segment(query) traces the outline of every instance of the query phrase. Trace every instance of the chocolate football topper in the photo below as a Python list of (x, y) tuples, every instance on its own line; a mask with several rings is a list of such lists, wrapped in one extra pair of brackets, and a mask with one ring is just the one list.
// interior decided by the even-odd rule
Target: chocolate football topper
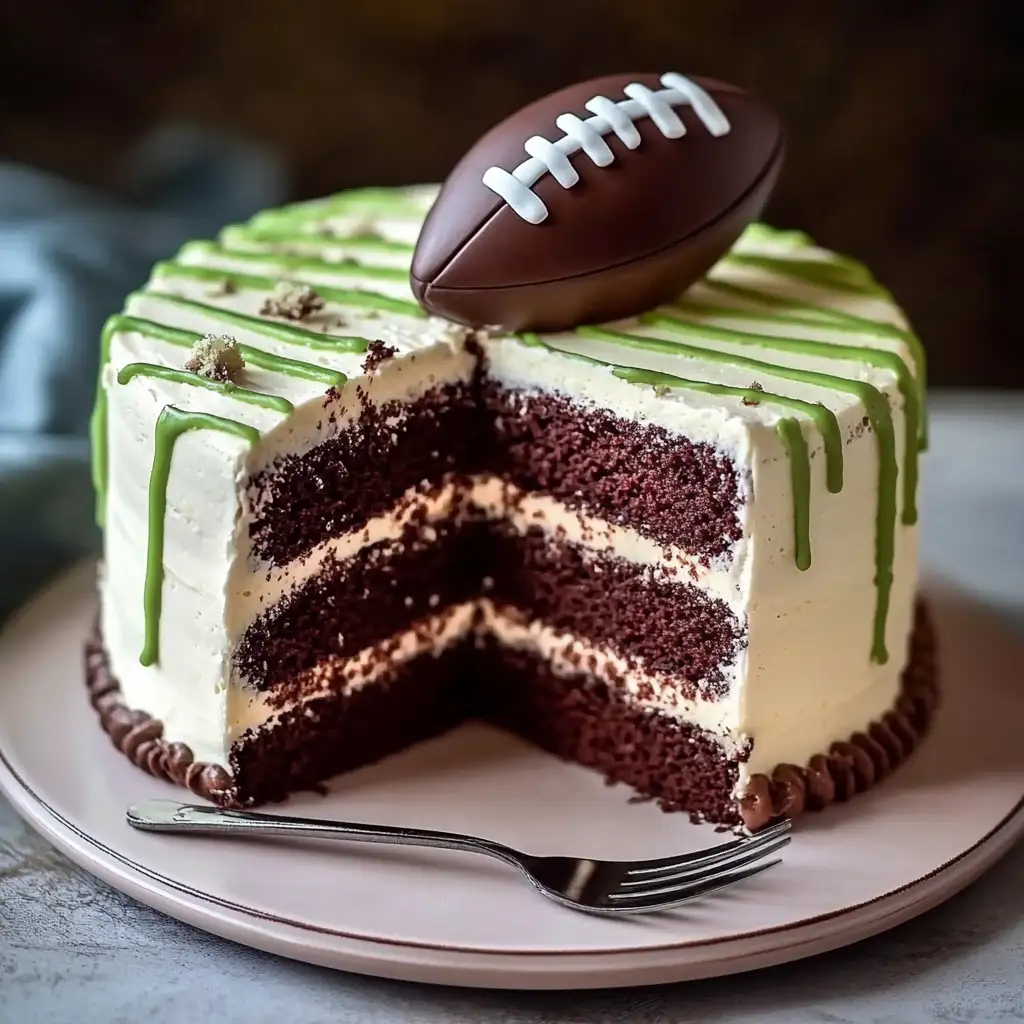
[(783, 131), (775, 113), (750, 94), (723, 82), (668, 73), (605, 76), (565, 88), (525, 107), (485, 134), (451, 172), (424, 224), (412, 262), (410, 285), (427, 311), (474, 326), (493, 326), (511, 330), (557, 331), (582, 324), (625, 318), (678, 297), (724, 254), (765, 205), (783, 160)]

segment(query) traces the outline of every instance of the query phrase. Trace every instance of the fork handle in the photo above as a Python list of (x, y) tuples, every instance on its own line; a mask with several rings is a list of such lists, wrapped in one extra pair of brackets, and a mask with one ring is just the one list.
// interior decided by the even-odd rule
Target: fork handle
[(451, 832), (287, 816), (240, 810), (226, 810), (207, 805), (183, 804), (168, 800), (147, 800), (128, 808), (127, 822), (137, 830), (216, 835), (242, 835), (254, 837), (297, 837), (452, 849), (488, 855), (521, 868), (521, 857), (511, 848), (490, 840)]

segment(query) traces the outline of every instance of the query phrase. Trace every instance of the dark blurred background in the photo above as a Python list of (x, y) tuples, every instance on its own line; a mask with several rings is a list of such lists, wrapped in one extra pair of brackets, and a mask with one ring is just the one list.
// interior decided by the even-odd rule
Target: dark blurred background
[(479, 133), (526, 101), (572, 81), (615, 70), (677, 70), (723, 77), (761, 93), (780, 109), (791, 131), (790, 161), (767, 218), (781, 226), (805, 228), (822, 242), (865, 259), (905, 305), (930, 350), (934, 384), (1024, 386), (1024, 345), (1018, 315), (1024, 162), (1021, 132), (1022, 0), (877, 0), (796, 0), (764, 4), (748, 0), (501, 0), (248, 0), (244, 3), (203, 0), (43, 0), (8, 5), (0, 17), (0, 159), (14, 159), (102, 186), (123, 153), (153, 126), (171, 121), (197, 123), (267, 143), (285, 156), (297, 198), (353, 186), (440, 179)]

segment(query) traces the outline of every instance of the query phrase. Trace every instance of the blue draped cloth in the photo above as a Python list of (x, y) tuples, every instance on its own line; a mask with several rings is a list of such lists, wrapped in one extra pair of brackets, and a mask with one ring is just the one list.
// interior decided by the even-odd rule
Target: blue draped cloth
[(89, 472), (88, 426), (98, 366), (98, 338), (105, 318), (122, 307), (125, 295), (145, 282), (152, 263), (172, 255), (186, 239), (212, 236), (221, 226), (282, 201), (286, 187), (280, 162), (260, 148), (183, 127), (167, 127), (153, 134), (125, 161), (106, 192), (88, 189), (31, 168), (0, 163), (0, 568), (0, 622), (58, 568), (98, 548)]

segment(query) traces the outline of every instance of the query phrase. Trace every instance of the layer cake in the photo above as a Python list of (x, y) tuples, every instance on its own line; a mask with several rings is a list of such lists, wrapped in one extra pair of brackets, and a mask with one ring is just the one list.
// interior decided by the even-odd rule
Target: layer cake
[[(424, 316), (409, 294), (407, 267), (432, 188), (359, 191), (263, 214), (160, 265), (105, 328), (102, 386), (94, 424), (97, 486), (106, 535), (101, 586), (104, 659), (127, 707), (145, 710), (142, 761), (157, 769), (170, 743), (188, 745), (187, 761), (209, 766), (203, 790), (221, 802), (258, 803), (383, 756), (472, 716), (491, 718), (560, 754), (630, 783), (670, 807), (731, 823), (753, 776), (808, 762), (896, 707), (913, 628), (916, 584), (916, 465), (924, 437), (922, 351), (895, 304), (862, 267), (795, 235), (756, 225), (685, 299), (632, 321), (556, 335), (504, 337)], [(246, 359), (243, 380), (221, 384), (181, 369), (191, 346), (204, 334), (232, 334)]]
[[(926, 615), (916, 607), (918, 453), (926, 446), (924, 350), (890, 295), (860, 263), (760, 222), (736, 226), (717, 260), (671, 257), (696, 278), (673, 299), (596, 326), (584, 310), (635, 309), (632, 276), (598, 267), (599, 288), (544, 282), (534, 330), (527, 307), (491, 292), (441, 288), (418, 277), (414, 246), (453, 232), (427, 211), (454, 207), (447, 188), (358, 189), (260, 214), (216, 239), (189, 243), (107, 322), (93, 430), (98, 513), (104, 526), (101, 617), (87, 656), (90, 689), (105, 729), (138, 765), (224, 805), (253, 805), (317, 784), (471, 719), (485, 719), (698, 820), (757, 827), (781, 815), (843, 799), (888, 772), (914, 745), (935, 704), (934, 663)], [(502, 193), (498, 239), (485, 271), (555, 258), (544, 245), (569, 247), (558, 258), (580, 260), (571, 220), (556, 204), (588, 195), (592, 214), (608, 162), (705, 129), (714, 143), (730, 123), (700, 85), (668, 75), (662, 92), (627, 85), (617, 111), (588, 103), (589, 122), (559, 120), (565, 149), (526, 147), (535, 157), (482, 183)], [(776, 164), (772, 135), (730, 87), (706, 85)], [(439, 304), (510, 310), (516, 328), (471, 326), (427, 311)], [(515, 234), (556, 211), (534, 257)], [(657, 105), (686, 107), (687, 125)], [(560, 296), (573, 294), (563, 330)]]

